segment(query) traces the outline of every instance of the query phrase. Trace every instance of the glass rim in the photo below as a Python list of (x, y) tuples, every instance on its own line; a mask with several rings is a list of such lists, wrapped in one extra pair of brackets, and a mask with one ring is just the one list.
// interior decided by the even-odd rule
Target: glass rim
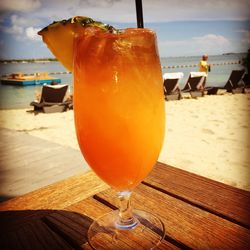
[[(130, 27), (126, 28), (119, 28), (111, 32), (108, 31), (106, 32), (102, 30), (92, 29), (94, 30), (89, 29), (89, 34), (90, 36), (94, 36), (102, 38), (108, 37), (112, 38), (123, 37), (127, 37), (134, 36), (142, 34), (147, 34), (151, 35), (156, 36), (156, 32), (152, 29), (148, 28), (143, 28)], [(77, 34), (75, 34), (75, 39), (85, 39), (83, 38), (87, 35), (86, 34), (84, 31), (83, 33)]]

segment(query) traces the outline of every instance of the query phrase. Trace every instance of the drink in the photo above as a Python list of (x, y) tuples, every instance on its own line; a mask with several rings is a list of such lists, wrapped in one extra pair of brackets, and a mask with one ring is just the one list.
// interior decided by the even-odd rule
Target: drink
[(75, 44), (74, 77), (74, 101), (75, 123), (79, 145), (86, 160), (98, 176), (118, 191), (131, 190), (141, 182), (148, 174), (157, 160), (163, 140), (165, 116), (163, 90), (160, 64), (155, 43), (155, 36), (152, 31), (145, 29), (127, 29), (117, 34), (98, 32), (94, 32), (94, 34), (79, 36)]
[[(154, 165), (158, 157), (163, 139), (165, 117), (164, 106), (163, 83), (159, 58), (157, 50), (155, 32), (142, 28), (144, 22), (140, 22), (140, 29), (127, 29), (120, 31), (113, 27), (83, 16), (79, 16), (65, 20), (54, 22), (43, 29), (39, 33), (43, 38), (43, 40), (60, 61), (70, 70), (74, 67), (74, 106), (75, 124), (79, 145), (85, 158), (93, 170), (108, 184), (117, 190), (118, 206), (120, 210), (115, 210), (101, 216), (91, 224), (88, 230), (88, 243), (95, 249), (123, 249), (126, 241), (126, 249), (137, 249), (139, 242), (143, 249), (152, 249), (160, 244), (165, 235), (165, 227), (161, 220), (149, 212), (137, 210), (132, 211), (130, 204), (131, 191), (146, 177)], [(136, 5), (141, 7), (141, 1), (137, 0)], [(142, 20), (142, 11), (139, 16)]]

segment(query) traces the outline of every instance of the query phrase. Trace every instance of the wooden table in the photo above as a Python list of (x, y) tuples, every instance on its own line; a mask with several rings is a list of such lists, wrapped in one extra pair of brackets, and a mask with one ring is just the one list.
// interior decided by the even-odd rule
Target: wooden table
[[(132, 198), (132, 203), (136, 208), (148, 211), (152, 211), (160, 217), (166, 226), (166, 237), (158, 249), (250, 249), (250, 193), (173, 167), (157, 163), (150, 175), (136, 189)], [(90, 249), (86, 239), (87, 230), (92, 220), (116, 208), (115, 193), (91, 172), (82, 175), (78, 175), (0, 204), (0, 223), (1, 227), (0, 242), (0, 249), (75, 249)]]

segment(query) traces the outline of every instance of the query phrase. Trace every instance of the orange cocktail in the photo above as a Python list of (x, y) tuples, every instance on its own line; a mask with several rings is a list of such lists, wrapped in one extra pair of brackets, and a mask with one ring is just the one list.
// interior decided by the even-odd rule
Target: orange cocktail
[(96, 31), (92, 31), (77, 38), (75, 44), (74, 71), (74, 103), (75, 123), (78, 141), (82, 152), (87, 162), (99, 177), (118, 191), (131, 190), (141, 182), (148, 174), (157, 160), (163, 142), (165, 116), (162, 80), (160, 63), (156, 45), (155, 33), (148, 29), (126, 29), (115, 34)]

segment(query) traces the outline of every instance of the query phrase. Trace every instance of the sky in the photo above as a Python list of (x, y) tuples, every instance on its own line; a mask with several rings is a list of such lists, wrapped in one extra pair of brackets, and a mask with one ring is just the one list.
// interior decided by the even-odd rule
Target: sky
[[(157, 34), (160, 57), (197, 56), (206, 53), (210, 55), (216, 55), (224, 53), (231, 53), (246, 52), (250, 47), (250, 0), (208, 0), (204, 1), (198, 0), (142, 0), (143, 4), (143, 8), (144, 26), (155, 30)], [(78, 15), (87, 16), (114, 26), (118, 28), (131, 27), (136, 27), (136, 21), (135, 0), (0, 0), (0, 59), (17, 59), (54, 57), (42, 41), (41, 37), (37, 35), (37, 31), (54, 21), (65, 19)]]

